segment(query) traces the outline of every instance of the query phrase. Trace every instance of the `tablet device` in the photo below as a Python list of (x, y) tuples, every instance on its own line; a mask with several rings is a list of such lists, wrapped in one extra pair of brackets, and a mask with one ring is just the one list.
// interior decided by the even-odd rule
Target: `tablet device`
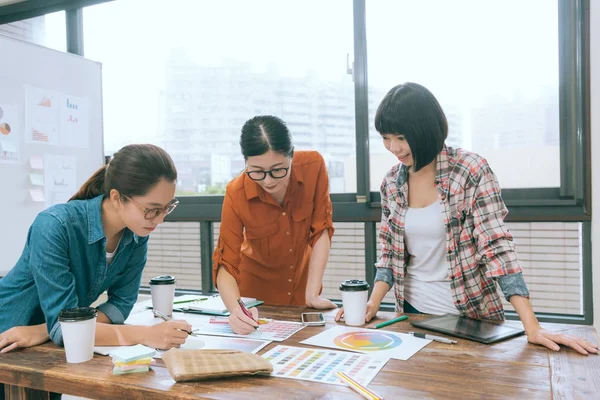
[(447, 314), (430, 318), (425, 320), (410, 322), (413, 326), (424, 329), (487, 344), (493, 343), (524, 334), (524, 329), (506, 324), (501, 321), (495, 322), (487, 320), (478, 320), (463, 316)]

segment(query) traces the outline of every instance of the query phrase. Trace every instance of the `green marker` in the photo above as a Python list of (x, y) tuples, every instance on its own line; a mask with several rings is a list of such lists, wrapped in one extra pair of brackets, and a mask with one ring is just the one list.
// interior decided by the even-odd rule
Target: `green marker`
[(393, 324), (397, 322), (398, 322), (409, 319), (408, 318), (408, 316), (404, 315), (401, 316), (384, 322), (383, 322), (376, 325), (375, 326), (374, 328), (377, 329)]

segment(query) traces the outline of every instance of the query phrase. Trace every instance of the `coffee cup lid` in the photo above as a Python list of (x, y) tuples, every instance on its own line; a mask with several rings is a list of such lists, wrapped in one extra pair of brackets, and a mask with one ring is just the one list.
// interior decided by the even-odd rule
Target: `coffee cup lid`
[(172, 284), (176, 283), (176, 279), (172, 276), (168, 275), (164, 276), (161, 276), (155, 277), (150, 280), (150, 285), (163, 285)]
[(62, 322), (75, 322), (88, 320), (97, 317), (97, 312), (96, 308), (90, 307), (77, 307), (73, 308), (65, 309), (60, 312), (58, 316), (58, 320)]
[(365, 280), (361, 280), (354, 279), (350, 280), (346, 280), (340, 284), (339, 289), (341, 291), (362, 291), (369, 290), (369, 285)]

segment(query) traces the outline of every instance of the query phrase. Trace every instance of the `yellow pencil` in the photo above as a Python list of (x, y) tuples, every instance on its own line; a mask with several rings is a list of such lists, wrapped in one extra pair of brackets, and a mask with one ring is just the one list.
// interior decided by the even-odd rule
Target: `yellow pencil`
[(369, 400), (383, 400), (383, 398), (379, 396), (367, 388), (357, 382), (344, 373), (342, 372), (337, 372), (337, 375), (345, 381), (352, 388), (364, 397)]

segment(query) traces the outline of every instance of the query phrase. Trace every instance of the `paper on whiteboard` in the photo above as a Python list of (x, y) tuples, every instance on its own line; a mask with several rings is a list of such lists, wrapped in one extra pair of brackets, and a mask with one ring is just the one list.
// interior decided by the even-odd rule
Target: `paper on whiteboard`
[(44, 189), (45, 193), (46, 207), (66, 202), (77, 191), (76, 182), (76, 157), (70, 156), (61, 156), (46, 154), (44, 157), (44, 163), (45, 167), (44, 172)]
[(18, 106), (14, 105), (0, 104), (0, 163), (9, 164), (17, 164), (20, 160), (19, 148), (20, 144), (19, 137), (20, 132), (18, 124), (19, 120), (18, 111)]
[(62, 145), (70, 147), (85, 148), (89, 148), (89, 102), (88, 98), (82, 98), (63, 94), (61, 97), (60, 112), (60, 133)]
[(40, 188), (33, 188), (29, 190), (29, 191), (31, 198), (34, 202), (43, 202), (45, 201), (44, 194), (43, 190)]
[(59, 96), (57, 92), (26, 86), (26, 142), (56, 145), (60, 144), (59, 129), (59, 105), (58, 107)]
[(44, 169), (43, 158), (40, 156), (31, 156), (29, 162), (30, 160), (30, 168), (33, 169)]
[(43, 186), (44, 182), (43, 179), (43, 175), (40, 173), (33, 173), (33, 172), (29, 174), (31, 184), (35, 186)]

